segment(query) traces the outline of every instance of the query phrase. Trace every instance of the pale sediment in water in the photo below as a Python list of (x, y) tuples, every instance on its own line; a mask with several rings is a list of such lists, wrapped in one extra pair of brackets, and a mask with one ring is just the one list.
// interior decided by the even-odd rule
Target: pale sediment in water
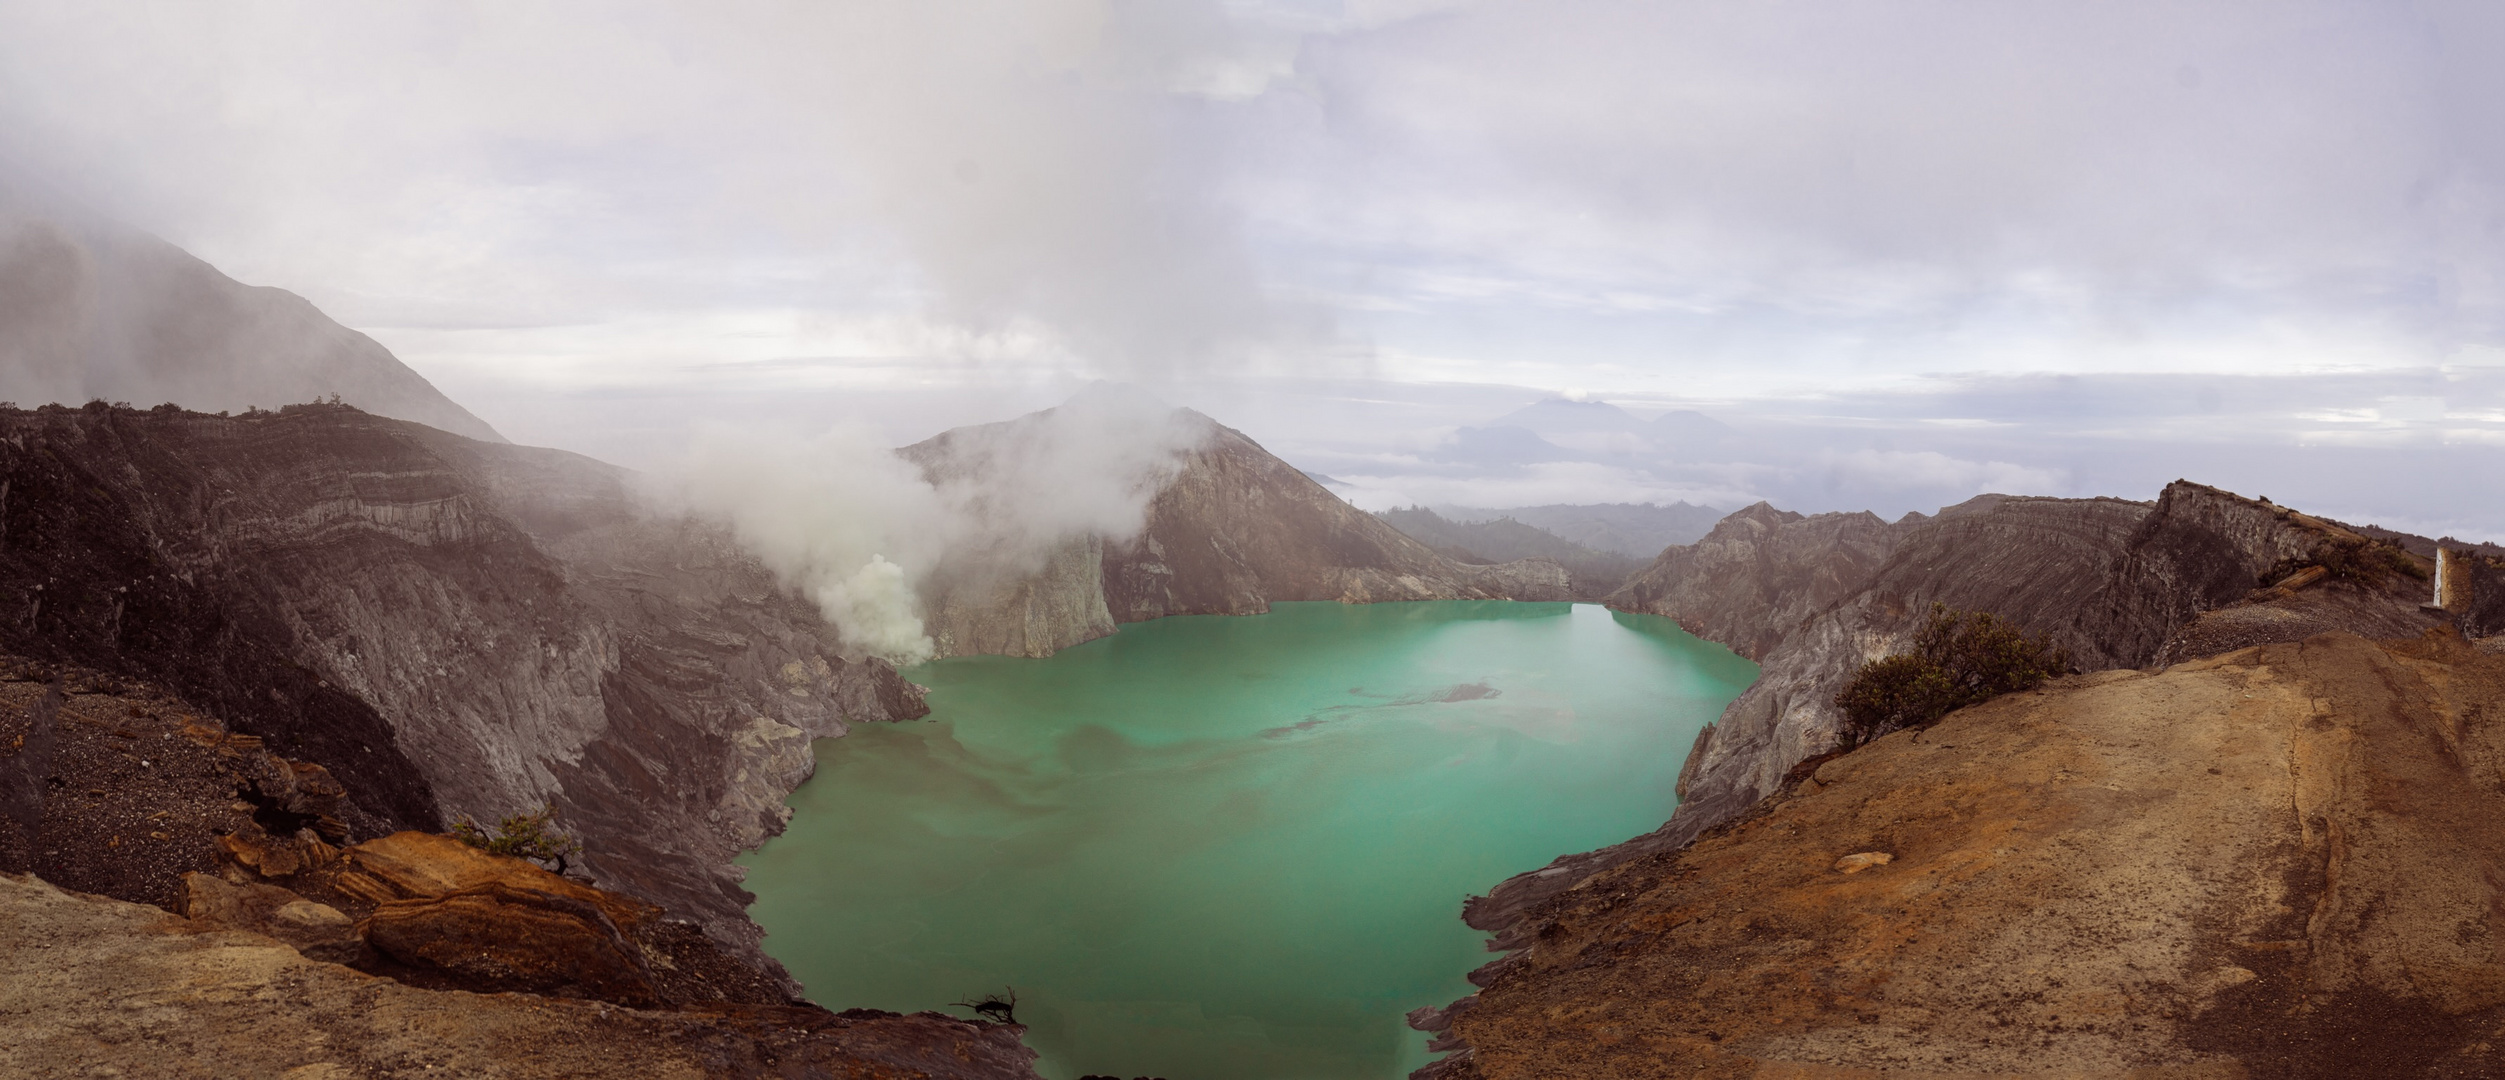
[(1490, 958), (1454, 916), (1459, 899), (1512, 873), (1654, 828), (1671, 812), (1680, 761), (1698, 730), (1754, 677), (1756, 667), (1659, 619), (1562, 604), (1460, 601), (1387, 605), (1285, 604), (1268, 616), (1164, 618), (1041, 660), (977, 657), (939, 661), (910, 673), (932, 688), (930, 721), (864, 728), (818, 745), (819, 775), (794, 794), (792, 830), (746, 861), (768, 947), (820, 1001), (904, 1010), (935, 1008), (1013, 986), (1044, 1074), (1348, 1080), (1397, 1077), (1429, 1058), (1401, 1014), (1469, 991), (1462, 974)]

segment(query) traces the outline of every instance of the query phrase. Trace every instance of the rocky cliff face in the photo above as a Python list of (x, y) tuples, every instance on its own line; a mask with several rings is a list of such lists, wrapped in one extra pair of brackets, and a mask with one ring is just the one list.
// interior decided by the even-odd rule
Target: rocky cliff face
[[(1567, 573), (1544, 559), (1485, 566), (1455, 563), (1347, 503), (1241, 434), (1193, 412), (1185, 416), (1197, 435), (1155, 484), (1137, 534), (1113, 539), (1087, 533), (1056, 538), (1041, 568), (1003, 575), (995, 568), (1017, 562), (986, 550), (940, 572), (925, 592), (928, 625), (944, 656), (983, 653), (1040, 656), (1114, 632), (1115, 624), (1181, 614), (1254, 614), (1277, 601), (1333, 600), (1356, 603), (1442, 599), (1568, 599)], [(1002, 440), (980, 428), (953, 431), (902, 451), (938, 481), (959, 477), (982, 467), (970, 449)]]
[(638, 512), (617, 470), (575, 455), (481, 442), (344, 408), (311, 407), (237, 418), (99, 408), (0, 412), (0, 585), (14, 601), (0, 615), (0, 648), (156, 680), (290, 758), (324, 766), (351, 792), (340, 814), (356, 835), (441, 827), (452, 814), (490, 818), (551, 802), (587, 845), (583, 864), (600, 883), (656, 902), (752, 955), (757, 936), (729, 857), (781, 828), (784, 795), (810, 771), (809, 738), (841, 734), (846, 723), (920, 715), (918, 693), (881, 662), (848, 657), (825, 623), (715, 527)]
[(2487, 1076), (2505, 1074), (2505, 986), (2496, 957), (2505, 919), (2505, 650), (2476, 648), (2448, 629), (2381, 645), (2338, 632), (2149, 672), (2112, 669), (1959, 711), (1927, 730), (1899, 732), (1826, 764), (1684, 851), (1655, 853), (1594, 875), (1526, 912), (1525, 951), (1473, 977), (1486, 989), (1458, 1008), (1420, 1019), (1468, 1050), (1439, 1068), (1444, 1077), (1828, 1077), (1913, 1076), (2214, 1077)]
[(363, 409), (490, 441), (503, 441), (491, 427), (448, 398), (370, 337), (337, 324), (300, 296), (276, 288), (245, 286), (174, 246), (51, 197), (0, 165), (0, 398), (34, 404), (105, 399), (149, 405), (168, 401), (206, 412), (341, 398)]
[(2241, 629), (2204, 638), (2219, 649), (2339, 630), (2405, 637), (2446, 620), (2418, 610), (2426, 586), (2398, 567), (2362, 566), (2378, 585), (2331, 579), (2300, 593), (2256, 596), (2265, 575), (2326, 559), (2366, 541), (2346, 527), (2202, 485), (2178, 481), (2153, 503), (1990, 496), (1888, 525), (1867, 514), (1801, 516), (1758, 505), (1733, 515), (1695, 546), (1671, 549), (1611, 600), (1614, 606), (1666, 616), (1761, 663), (1764, 673), (1699, 740), (1679, 783), (1683, 802), (1664, 828), (1621, 845), (1566, 857), (1471, 900), (1465, 918), (1509, 947), (1520, 941), (1519, 912), (1596, 871), (1634, 857), (1679, 848), (1706, 829), (1741, 814), (1779, 786), (1794, 765), (1832, 748), (1840, 717), (1832, 698), (1861, 663), (1904, 648), (1933, 603), (1998, 614), (2065, 647), (2081, 670), (2147, 666), (2177, 641), (2176, 660), (2197, 616), (2224, 611)]

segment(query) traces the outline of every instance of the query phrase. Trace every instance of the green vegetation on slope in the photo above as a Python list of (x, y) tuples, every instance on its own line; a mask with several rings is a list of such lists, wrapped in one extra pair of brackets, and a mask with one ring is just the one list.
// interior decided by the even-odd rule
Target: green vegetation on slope
[(1866, 662), (1834, 699), (1845, 714), (1841, 743), (1846, 750), (1900, 729), (1926, 726), (1955, 710), (2008, 693), (2029, 689), (2070, 669), (2067, 653), (2042, 639), (2028, 637), (2013, 624), (1987, 612), (1964, 612), (1935, 603), (1912, 651)]

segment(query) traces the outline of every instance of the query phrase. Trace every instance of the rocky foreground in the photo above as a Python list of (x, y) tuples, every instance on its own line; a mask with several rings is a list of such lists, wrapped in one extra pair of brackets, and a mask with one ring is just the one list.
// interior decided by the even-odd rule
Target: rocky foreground
[(28, 1077), (136, 1076), (212, 1080), (239, 1077), (333, 1080), (373, 1077), (638, 1078), (815, 1077), (867, 1080), (1033, 1077), (1018, 1029), (927, 1014), (830, 1013), (808, 1008), (728, 1005), (683, 1010), (629, 1009), (600, 1001), (526, 994), (428, 990), (314, 959), (272, 936), (174, 916), (157, 908), (62, 890), (30, 875), (0, 873), (0, 1026), (0, 1074)]
[(354, 793), (321, 765), (284, 758), (157, 686), (0, 655), (0, 891), (0, 1072), (5, 1076), (407, 1076), (418, 1075), (559, 1076), (870, 1077), (1033, 1080), (1021, 1027), (938, 1015), (826, 1010), (795, 999), (778, 972), (655, 905), (437, 834), (409, 830), (353, 843), (340, 813)]
[(1802, 771), (1787, 788), (1682, 851), (1654, 853), (1590, 877), (1527, 912), (1518, 939), (1528, 948), (1479, 975), (1485, 990), (1435, 1023), (1469, 1048), (1442, 1075), (1497, 1078), (1778, 1077), (2288, 1077), (2505, 1076), (2505, 641), (2477, 646), (2444, 629), (2387, 644), (2337, 632), (2148, 672), (2111, 669), (1970, 708)]

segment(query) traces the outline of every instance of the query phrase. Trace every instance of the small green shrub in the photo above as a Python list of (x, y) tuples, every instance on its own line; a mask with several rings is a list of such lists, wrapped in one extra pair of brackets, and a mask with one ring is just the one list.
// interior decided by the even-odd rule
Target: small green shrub
[(1864, 663), (1834, 699), (1844, 714), (1842, 744), (1847, 750), (1896, 730), (1925, 726), (1956, 709), (2033, 686), (2070, 669), (2067, 654), (2046, 640), (2028, 637), (2013, 624), (1987, 612), (1963, 612), (1935, 603), (1912, 651)]
[(544, 805), (537, 812), (502, 817), (492, 835), (465, 815), (452, 824), (451, 835), (469, 845), (497, 854), (522, 858), (553, 866), (560, 874), (566, 869), (568, 856), (581, 852), (580, 842), (551, 828), (555, 812), (552, 805)]

